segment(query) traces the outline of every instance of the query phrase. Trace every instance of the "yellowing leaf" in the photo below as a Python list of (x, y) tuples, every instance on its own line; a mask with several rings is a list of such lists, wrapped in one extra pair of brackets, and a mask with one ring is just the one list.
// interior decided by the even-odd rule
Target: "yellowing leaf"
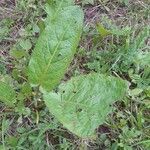
[(103, 38), (112, 33), (110, 32), (112, 31), (105, 29), (107, 28), (103, 28), (105, 27), (101, 24), (99, 22), (97, 25), (97, 29), (101, 37)]
[(17, 59), (21, 59), (22, 57), (26, 56), (26, 51), (24, 50), (18, 50), (14, 49), (10, 51), (10, 55), (15, 58)]
[(123, 80), (110, 76), (109, 77), (104, 75), (98, 74), (90, 74), (88, 75), (84, 75), (73, 78), (71, 80), (64, 84), (60, 85), (58, 92), (59, 93), (52, 92), (48, 93), (48, 92), (43, 91), (44, 95), (44, 100), (49, 110), (64, 126), (66, 128), (72, 132), (80, 137), (85, 138), (89, 138), (93, 137), (96, 128), (100, 125), (104, 123), (105, 119), (110, 111), (111, 113), (111, 109), (110, 105), (111, 105), (117, 100), (121, 99), (124, 95), (127, 87), (125, 82)]

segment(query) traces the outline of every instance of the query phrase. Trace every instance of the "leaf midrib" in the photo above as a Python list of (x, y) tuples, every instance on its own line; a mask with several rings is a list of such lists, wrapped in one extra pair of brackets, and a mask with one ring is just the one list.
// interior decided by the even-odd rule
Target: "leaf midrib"
[(51, 64), (58, 49), (58, 48), (60, 45), (65, 35), (70, 24), (68, 24), (63, 34), (62, 35), (62, 36), (59, 41), (55, 48), (52, 56), (51, 55), (48, 61), (48, 63), (45, 69), (44, 70), (43, 76), (42, 77), (39, 82), (40, 85), (42, 85), (44, 79), (46, 74), (48, 71), (48, 70), (51, 66)]

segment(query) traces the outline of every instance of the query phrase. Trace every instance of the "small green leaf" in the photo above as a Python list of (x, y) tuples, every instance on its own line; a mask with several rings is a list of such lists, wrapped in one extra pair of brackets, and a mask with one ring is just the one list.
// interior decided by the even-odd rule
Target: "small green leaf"
[(15, 148), (17, 145), (18, 139), (16, 137), (12, 136), (8, 137), (7, 140), (8, 144)]
[(32, 92), (32, 89), (29, 83), (25, 82), (22, 86), (21, 89), (21, 93), (26, 97), (31, 96)]
[(40, 29), (37, 24), (33, 24), (32, 30), (33, 34), (35, 34), (40, 32)]
[(10, 126), (10, 124), (11, 124), (9, 119), (7, 119), (4, 117), (2, 121), (2, 126), (1, 126), (3, 134), (5, 134), (8, 130)]
[(19, 59), (25, 56), (26, 54), (25, 50), (19, 50), (13, 49), (15, 50), (11, 50), (10, 53), (11, 56), (17, 59)]
[(38, 22), (38, 26), (40, 30), (40, 34), (41, 33), (44, 31), (45, 27), (44, 21), (43, 20), (39, 20)]
[(150, 98), (150, 85), (145, 91), (145, 94), (148, 95), (146, 96)]
[(123, 80), (113, 77), (109, 77), (104, 75), (96, 74), (88, 74), (90, 75), (81, 76), (73, 78), (71, 80), (64, 84), (60, 85), (58, 92), (59, 93), (52, 92), (48, 93), (48, 92), (43, 91), (44, 95), (44, 100), (49, 110), (64, 126), (65, 127), (75, 134), (83, 138), (90, 138), (94, 136), (95, 130), (98, 126), (104, 123), (105, 119), (110, 111), (111, 113), (111, 109), (110, 105), (111, 105), (117, 100), (121, 99), (124, 95), (127, 87), (125, 82)]
[(10, 106), (14, 106), (14, 104), (16, 101), (16, 94), (12, 87), (5, 83), (1, 81), (0, 82), (0, 101), (4, 102), (6, 105)]
[(144, 91), (143, 90), (143, 89), (136, 88), (132, 90), (131, 89), (130, 94), (132, 96), (137, 96)]
[(13, 69), (12, 72), (12, 76), (15, 80), (19, 80), (20, 71), (17, 69)]
[(97, 25), (97, 29), (99, 33), (102, 38), (106, 37), (106, 36), (111, 34), (111, 31), (106, 29), (107, 28), (103, 28), (105, 27), (101, 24), (99, 22)]
[(32, 46), (32, 45), (29, 39), (25, 40), (21, 40), (20, 42), (20, 46), (25, 50), (30, 50)]

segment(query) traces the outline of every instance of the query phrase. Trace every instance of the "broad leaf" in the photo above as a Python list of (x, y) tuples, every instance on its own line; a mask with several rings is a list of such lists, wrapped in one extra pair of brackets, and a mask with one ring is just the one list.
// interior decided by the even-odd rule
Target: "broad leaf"
[(47, 23), (45, 29), (41, 34), (38, 40), (29, 63), (29, 79), (32, 85), (36, 86), (40, 86), (45, 89), (50, 91), (51, 90), (58, 84), (63, 77), (69, 65), (73, 58), (80, 39), (83, 23), (83, 11), (77, 6), (59, 6), (59, 7), (55, 12), (52, 8), (47, 6), (47, 13), (48, 11)]
[(49, 92), (43, 92), (44, 94), (44, 100), (51, 113), (68, 129), (75, 134), (83, 138), (88, 138), (93, 136), (95, 132), (95, 130), (99, 125), (104, 123), (106, 116), (111, 112), (111, 108), (110, 105), (111, 105), (117, 100), (121, 99), (124, 95), (126, 91), (126, 84), (123, 80), (113, 77), (109, 77), (104, 75), (98, 74), (88, 74), (90, 75), (81, 76), (73, 78), (71, 80), (64, 84), (60, 85), (58, 92), (58, 93), (53, 92), (47, 93)]
[(16, 101), (16, 94), (14, 90), (13, 90), (11, 86), (10, 86), (4, 82), (0, 81), (0, 101), (4, 102), (6, 105), (10, 106), (14, 106), (14, 104)]

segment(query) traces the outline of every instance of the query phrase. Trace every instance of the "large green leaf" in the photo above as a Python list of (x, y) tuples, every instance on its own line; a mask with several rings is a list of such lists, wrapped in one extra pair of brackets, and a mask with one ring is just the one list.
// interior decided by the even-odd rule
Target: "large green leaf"
[(30, 60), (29, 65), (29, 79), (32, 85), (36, 86), (40, 86), (45, 89), (50, 91), (51, 90), (58, 84), (63, 77), (69, 65), (73, 58), (81, 36), (83, 23), (83, 12), (80, 7), (76, 6), (59, 6), (56, 11), (56, 8), (51, 8), (48, 4), (47, 7), (47, 11), (48, 15), (46, 23), (46, 27), (45, 29), (41, 34), (38, 40)]
[(83, 138), (88, 138), (93, 136), (95, 132), (95, 130), (99, 125), (104, 123), (106, 116), (111, 112), (111, 108), (110, 105), (117, 100), (121, 99), (124, 95), (127, 87), (125, 81), (122, 80), (111, 76), (111, 77), (99, 74), (91, 74), (87, 75), (84, 75), (77, 77), (71, 79), (71, 80), (64, 84), (60, 85), (59, 89), (57, 93), (53, 92), (48, 93), (43, 91), (44, 99), (45, 102), (50, 111), (64, 126), (65, 127), (75, 134)]
[(11, 86), (10, 86), (4, 82), (0, 81), (0, 101), (4, 102), (6, 105), (10, 106), (14, 106), (14, 104), (16, 101), (16, 94), (14, 90), (13, 90)]

